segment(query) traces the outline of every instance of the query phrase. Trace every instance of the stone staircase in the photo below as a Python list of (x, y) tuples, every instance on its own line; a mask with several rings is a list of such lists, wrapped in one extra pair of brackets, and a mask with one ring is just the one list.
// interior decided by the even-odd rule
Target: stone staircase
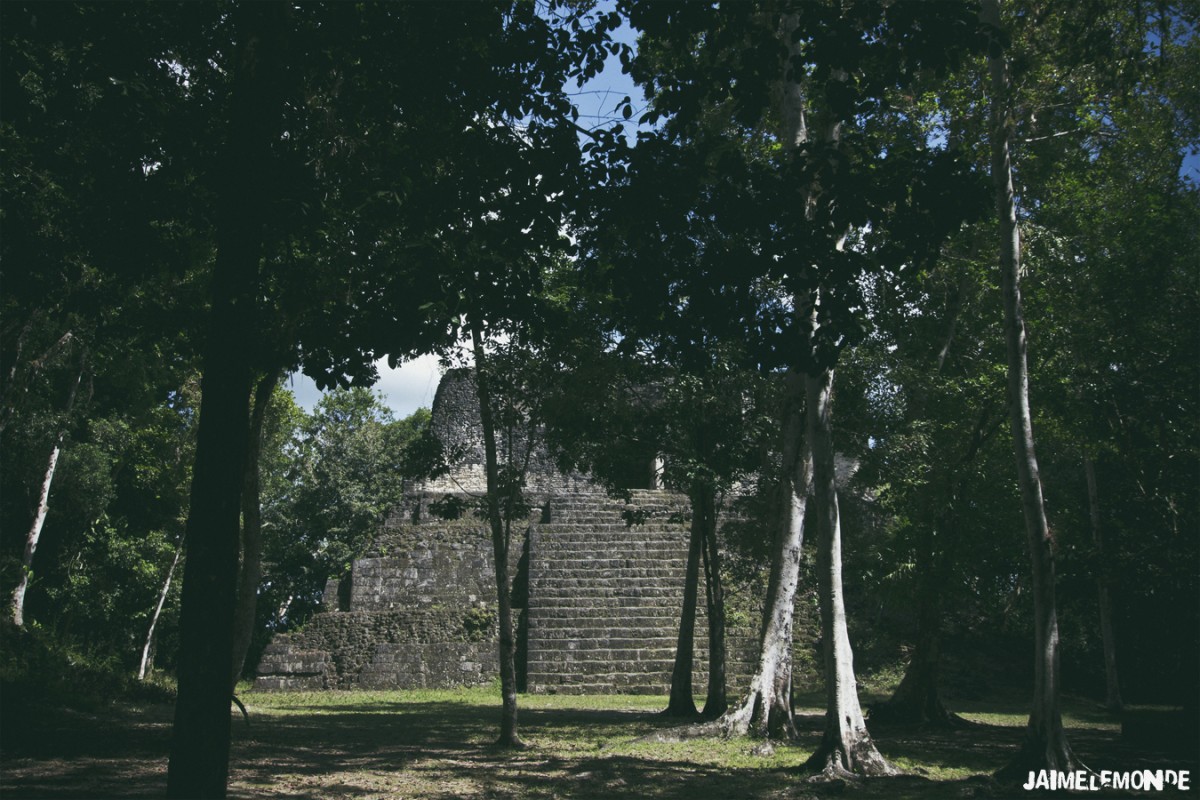
[[(530, 532), (527, 685), (530, 692), (585, 694), (618, 693), (665, 694), (669, 689), (683, 595), (688, 535), (685, 498), (661, 491), (635, 490), (630, 505), (597, 492), (578, 492), (551, 500), (541, 523)], [(695, 687), (702, 692), (705, 678), (706, 627), (702, 583), (697, 623)], [(622, 515), (633, 512), (639, 521), (630, 526)]]
[[(592, 485), (574, 486), (546, 501), (540, 520), (529, 525), (527, 549), (514, 542), (510, 569), (517, 582), (518, 629), (517, 678), (528, 692), (576, 694), (668, 694), (683, 596), (689, 528), (685, 498), (656, 489), (633, 491), (630, 504), (610, 498)], [(257, 689), (433, 688), (488, 683), (498, 674), (490, 537), (475, 518), (449, 522), (398, 514), (368, 553), (355, 561), (351, 580), (327, 587), (325, 611), (314, 616), (302, 630), (276, 636), (259, 663)], [(729, 689), (736, 694), (747, 682), (755, 653), (753, 637), (731, 629), (727, 635)], [(693, 690), (702, 696), (707, 682), (707, 618), (701, 577), (694, 642)], [(518, 563), (523, 550), (529, 561)]]

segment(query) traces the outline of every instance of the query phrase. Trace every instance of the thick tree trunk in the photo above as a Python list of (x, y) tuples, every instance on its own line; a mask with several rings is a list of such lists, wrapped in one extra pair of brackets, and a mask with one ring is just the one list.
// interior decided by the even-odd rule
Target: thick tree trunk
[(771, 562), (771, 569), (761, 632), (758, 664), (745, 700), (721, 716), (717, 723), (725, 734), (793, 739), (797, 737), (791, 701), (794, 601), (799, 580), (807, 498), (810, 492), (812, 476), (812, 454), (804, 434), (803, 414), (804, 408), (803, 379), (797, 371), (790, 370), (786, 377), (783, 416), (783, 471), (780, 492), (780, 505)]
[[(947, 710), (941, 700), (939, 689), (940, 651), (942, 601), (941, 594), (942, 572), (938, 567), (932, 531), (926, 531), (917, 550), (916, 567), (918, 574), (918, 628), (915, 646), (903, 679), (889, 700), (872, 708), (871, 716), (872, 724), (915, 724), (942, 727), (956, 727), (963, 724), (962, 720)], [(941, 539), (953, 534), (943, 528)]]
[(1084, 465), (1089, 505), (1089, 518), (1098, 560), (1103, 565), (1097, 579), (1098, 600), (1106, 680), (1106, 707), (1111, 711), (1120, 711), (1123, 707), (1118, 678), (1115, 635), (1112, 620), (1112, 609), (1103, 529), (1101, 518), (1094, 464), (1090, 457), (1085, 454)]
[(240, 40), (235, 56), (229, 141), (222, 168), (216, 261), (212, 281), (212, 303), (205, 354), (200, 418), (186, 537), (188, 554), (185, 564), (181, 612), (178, 693), (168, 773), (169, 798), (221, 798), (226, 795), (230, 739), (230, 667), (232, 660), (232, 631), (238, 563), (240, 502), (249, 426), (250, 370), (246, 343), (253, 340), (254, 291), (262, 245), (265, 210), (267, 204), (270, 148), (277, 135), (281, 107), (278, 47), (282, 37), (287, 7), (281, 3), (239, 5), (233, 12), (241, 17)]
[(858, 699), (852, 652), (848, 636), (842, 583), (841, 536), (832, 435), (832, 403), (833, 369), (826, 368), (805, 377), (807, 408), (807, 432), (813, 456), (814, 505), (818, 536), (817, 564), (827, 703), (824, 735), (821, 743), (805, 765), (808, 769), (832, 775), (889, 775), (898, 772), (877, 750), (868, 732)]
[(506, 520), (501, 512), (500, 483), (493, 401), (484, 348), (480, 332), (472, 329), (472, 341), (476, 372), (476, 383), (485, 452), (485, 464), (487, 488), (486, 501), (487, 518), (492, 538), (495, 578), (498, 602), (499, 654), (502, 700), (501, 729), (496, 744), (507, 747), (524, 747), (517, 728), (517, 685), (515, 663), (515, 644), (509, 573), (509, 560), (511, 520)]
[(714, 495), (710, 492), (697, 499), (703, 504), (704, 522), (704, 559), (708, 628), (708, 677), (707, 694), (702, 716), (708, 719), (717, 718), (728, 709), (726, 670), (727, 655), (725, 637), (725, 607), (719, 543), (717, 537), (717, 512), (718, 504)]
[(259, 379), (255, 391), (248, 436), (247, 456), (243, 476), (241, 558), (234, 621), (233, 657), (231, 663), (231, 688), (235, 687), (245, 667), (245, 659), (253, 637), (257, 603), (257, 596), (262, 570), (262, 550), (259, 464), (262, 444), (262, 433), (267, 409), (279, 375), (273, 372)]
[(157, 624), (169, 592), (173, 576), (183, 551), (183, 543), (181, 539), (177, 546), (151, 619), (143, 649), (138, 672), (138, 679), (144, 681), (151, 668), (152, 656), (154, 649), (154, 640)]
[(70, 390), (66, 405), (63, 423), (57, 435), (49, 457), (40, 492), (38, 505), (25, 542), (20, 579), (11, 597), (11, 613), (14, 624), (21, 628), (24, 624), (24, 611), (25, 599), (32, 572), (33, 561), (49, 509), (49, 496), (70, 417), (84, 370), (82, 360), (79, 370)]
[(1000, 232), (1000, 266), (1008, 372), (1009, 413), (1023, 514), (1031, 554), (1035, 633), (1034, 701), (1023, 744), (1015, 759), (996, 774), (1001, 781), (1022, 781), (1030, 770), (1074, 771), (1080, 766), (1064, 734), (1059, 703), (1059, 640), (1055, 591), (1054, 542), (1046, 517), (1032, 428), (1025, 332), (1019, 282), (1021, 251), (1010, 155), (1012, 128), (1007, 66), (1000, 39), (1001, 25), (999, 0), (983, 0), (980, 17), (994, 35), (988, 58), (991, 94), (991, 173)]
[(696, 491), (692, 491), (692, 501), (693, 505), (689, 536), (689, 544), (685, 572), (685, 583), (675, 657), (673, 667), (668, 706), (664, 713), (668, 716), (692, 718), (698, 715), (693, 696), (694, 641), (695, 620), (697, 611), (700, 564), (705, 537), (703, 512), (697, 508)]
[[(918, 632), (916, 645), (903, 679), (890, 700), (871, 709), (872, 723), (931, 725), (937, 727), (962, 727), (969, 723), (945, 708), (939, 690), (941, 616), (943, 603), (942, 589), (949, 569), (956, 563), (955, 551), (960, 540), (956, 526), (955, 509), (963, 482), (958, 472), (974, 460), (980, 448), (994, 432), (995, 428), (989, 430), (991, 415), (986, 405), (973, 429), (965, 454), (949, 470), (945, 509), (934, 525), (926, 527), (917, 544), (915, 557), (918, 580)], [(939, 355), (939, 366), (947, 348), (943, 348)]]

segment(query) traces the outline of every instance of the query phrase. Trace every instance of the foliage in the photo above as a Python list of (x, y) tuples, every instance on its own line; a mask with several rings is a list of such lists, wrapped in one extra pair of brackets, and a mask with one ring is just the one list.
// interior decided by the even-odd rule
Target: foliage
[(45, 712), (45, 708), (99, 709), (118, 699), (144, 703), (163, 702), (173, 699), (173, 688), (168, 684), (136, 681), (127, 667), (110, 651), (82, 646), (59, 631), (36, 624), (20, 630), (7, 621), (0, 628), (0, 706), (4, 707), (5, 728), (27, 715)]
[(379, 396), (366, 388), (332, 389), (319, 400), (311, 415), (303, 415), (294, 405), (289, 393), (277, 391), (270, 410), (264, 453), (262, 499), (264, 539), (264, 575), (258, 613), (268, 628), (290, 627), (302, 623), (319, 603), (327, 581), (344, 577), (353, 561), (376, 535), (389, 512), (400, 500), (404, 480), (401, 466), (408, 443), (418, 438), (428, 423), (428, 411), (421, 410), (397, 422)]

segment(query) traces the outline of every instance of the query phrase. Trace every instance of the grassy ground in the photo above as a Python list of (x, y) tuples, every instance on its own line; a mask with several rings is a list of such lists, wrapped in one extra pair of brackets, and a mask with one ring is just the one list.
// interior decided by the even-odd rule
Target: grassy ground
[[(522, 696), (520, 723), (529, 748), (516, 754), (490, 746), (499, 717), (497, 691), (474, 689), (457, 691), (244, 694), (252, 722), (235, 719), (230, 788), (232, 797), (353, 798), (470, 798), (644, 797), (657, 798), (946, 798), (1015, 796), (986, 778), (1013, 753), (1026, 718), (1019, 702), (955, 705), (976, 726), (950, 733), (915, 730), (875, 732), (881, 751), (909, 774), (855, 784), (805, 783), (798, 769), (818, 741), (821, 718), (815, 695), (802, 698), (802, 739), (767, 756), (753, 754), (751, 740), (698, 740), (668, 745), (640, 739), (672, 724), (658, 715), (664, 698)], [(19, 730), (7, 713), (3, 728), (0, 797), (160, 797), (164, 790), (171, 707), (118, 705), (89, 713), (58, 711), (31, 716)], [(1073, 743), (1088, 764), (1096, 769), (1181, 768), (1188, 756), (1131, 748), (1121, 742), (1118, 722), (1088, 703), (1069, 703), (1065, 714)]]

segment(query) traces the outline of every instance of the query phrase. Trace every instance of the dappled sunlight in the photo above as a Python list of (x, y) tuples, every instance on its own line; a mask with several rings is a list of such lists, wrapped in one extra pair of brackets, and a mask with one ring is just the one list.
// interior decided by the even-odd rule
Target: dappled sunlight
[[(476, 688), (456, 691), (245, 693), (250, 724), (233, 712), (230, 797), (393, 798), (468, 798), (641, 797), (689, 800), (699, 798), (854, 797), (1005, 797), (989, 776), (1018, 748), (1025, 720), (1014, 704), (972, 702), (968, 727), (952, 731), (897, 727), (872, 732), (879, 749), (906, 773), (900, 777), (867, 779), (850, 787), (838, 781), (807, 782), (800, 768), (820, 741), (824, 715), (813, 706), (796, 710), (800, 739), (764, 754), (751, 739), (698, 738), (664, 744), (647, 736), (678, 724), (659, 713), (667, 699), (653, 696), (582, 696), (522, 695), (519, 721), (529, 749), (516, 752), (494, 746), (500, 711), (495, 689)], [(5, 739), (2, 793), (7, 797), (155, 797), (163, 795), (172, 710), (169, 705), (136, 706), (120, 704), (98, 713), (53, 712), (34, 720), (26, 737)], [(1086, 764), (1107, 770), (1163, 766), (1162, 756), (1121, 740), (1119, 724), (1092, 703), (1070, 700), (1063, 711), (1074, 745)]]

